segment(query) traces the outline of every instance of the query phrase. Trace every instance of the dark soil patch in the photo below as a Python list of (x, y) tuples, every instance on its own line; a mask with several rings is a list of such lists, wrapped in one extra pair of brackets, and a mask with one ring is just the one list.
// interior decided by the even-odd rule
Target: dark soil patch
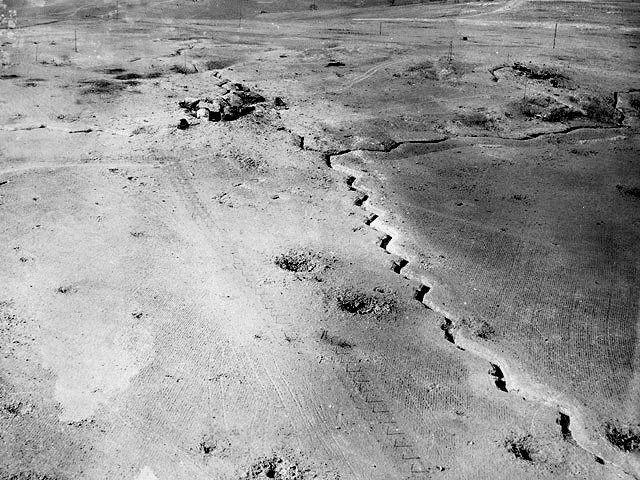
[(518, 459), (530, 462), (533, 462), (535, 456), (538, 452), (538, 448), (536, 447), (532, 437), (530, 434), (524, 435), (518, 435), (513, 433), (505, 439), (504, 445), (506, 449)]
[(2, 74), (4, 75), (0, 75), (0, 79), (4, 79), (2, 80), (9, 79), (13, 79), (20, 78), (20, 76), (15, 74)]
[(630, 197), (640, 198), (640, 187), (625, 186), (625, 185), (618, 184), (616, 187), (620, 193), (626, 196), (632, 196)]
[(233, 65), (234, 63), (233, 61), (224, 59), (208, 59), (204, 64), (204, 69), (209, 71), (214, 70), (221, 70)]
[(103, 70), (104, 73), (113, 75), (118, 74), (122, 74), (122, 73), (126, 72), (126, 70), (122, 68), (110, 68), (112, 69), (107, 69)]
[(124, 80), (139, 79), (144, 77), (141, 74), (129, 72), (130, 73), (126, 73), (120, 74), (115, 76), (115, 79), (120, 80)]
[(83, 88), (82, 93), (86, 95), (90, 94), (101, 95), (108, 95), (116, 93), (124, 89), (126, 87), (121, 83), (103, 79), (99, 79), (95, 80), (90, 80), (82, 82), (81, 83), (88, 86)]
[(626, 452), (640, 452), (640, 424), (634, 426), (632, 425), (622, 425), (618, 423), (610, 422), (605, 425), (605, 434), (608, 441), (619, 449)]

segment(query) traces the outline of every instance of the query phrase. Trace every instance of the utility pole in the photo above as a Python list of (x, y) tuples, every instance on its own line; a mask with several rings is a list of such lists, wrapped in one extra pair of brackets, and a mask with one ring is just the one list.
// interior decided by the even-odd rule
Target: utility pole
[(453, 43), (454, 42), (450, 41), (449, 50), (448, 60), (449, 64), (451, 64), (453, 59)]
[(380, 22), (379, 25), (379, 35), (382, 35), (382, 22)]
[(77, 28), (75, 28), (74, 31), (74, 50), (76, 53), (78, 52), (77, 47)]
[(119, 0), (116, 0), (116, 20), (118, 20), (119, 16)]
[(35, 46), (35, 61), (37, 64), (38, 60), (38, 43), (36, 42), (34, 42)]
[(557, 31), (558, 23), (555, 24), (554, 34), (553, 43), (553, 47), (551, 48), (555, 49), (556, 41)]

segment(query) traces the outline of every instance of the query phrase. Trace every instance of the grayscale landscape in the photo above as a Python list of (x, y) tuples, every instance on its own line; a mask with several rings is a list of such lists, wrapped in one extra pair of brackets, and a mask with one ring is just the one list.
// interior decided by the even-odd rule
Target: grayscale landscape
[(0, 25), (0, 480), (163, 479), (395, 480), (402, 479), (640, 479), (640, 2), (600, 0), (500, 0), (484, 2), (381, 0), (99, 0), (1, 0)]

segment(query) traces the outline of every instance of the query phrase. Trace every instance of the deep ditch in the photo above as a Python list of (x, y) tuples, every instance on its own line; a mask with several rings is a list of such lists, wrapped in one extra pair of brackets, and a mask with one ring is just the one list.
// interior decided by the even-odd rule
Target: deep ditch
[[(327, 167), (347, 175), (345, 182), (349, 190), (358, 193), (353, 204), (371, 214), (363, 223), (382, 234), (379, 245), (387, 254), (398, 258), (392, 262), (391, 270), (412, 282), (416, 280), (404, 274), (403, 269), (409, 264), (409, 260), (388, 250), (393, 239), (392, 235), (378, 228), (374, 224), (380, 217), (377, 213), (369, 212), (366, 205), (370, 198), (368, 193), (357, 187), (357, 181), (366, 174), (346, 167), (335, 166), (332, 158), (355, 152), (378, 152), (387, 153), (405, 144), (435, 144), (449, 141), (449, 137), (430, 140), (391, 142), (379, 149), (349, 149), (322, 152), (306, 147), (305, 150), (320, 152)], [(457, 343), (455, 332), (456, 325), (442, 309), (429, 302), (428, 295), (432, 287), (421, 282), (416, 288), (413, 298), (421, 303), (425, 308), (436, 311), (444, 317), (441, 327), (445, 341), (454, 345), (460, 350), (466, 350)], [(564, 412), (559, 410), (557, 421), (564, 439), (573, 443), (593, 456), (595, 461), (602, 464), (608, 463), (618, 468), (627, 474), (633, 476), (622, 467), (610, 460), (603, 460), (603, 455), (594, 452), (574, 438), (570, 428), (571, 418), (563, 407)], [(504, 393), (510, 393), (507, 384), (507, 380), (502, 368), (487, 354), (481, 355), (482, 349), (474, 353), (489, 362), (489, 367), (488, 373), (497, 389)], [(518, 138), (499, 138), (509, 140), (528, 140), (545, 135), (554, 135), (567, 133), (582, 129), (606, 129), (623, 127), (575, 126), (567, 128), (560, 132), (546, 132)], [(547, 403), (547, 400), (537, 400), (542, 403)], [(581, 425), (581, 431), (587, 430)], [(303, 139), (300, 145), (304, 145)]]

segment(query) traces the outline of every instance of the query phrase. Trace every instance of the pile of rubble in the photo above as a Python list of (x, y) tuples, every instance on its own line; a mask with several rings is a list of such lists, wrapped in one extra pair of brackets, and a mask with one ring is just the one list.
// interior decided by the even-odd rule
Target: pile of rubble
[[(247, 87), (239, 83), (233, 83), (229, 81), (223, 80), (216, 86), (220, 94), (209, 97), (198, 98), (190, 97), (185, 98), (179, 102), (179, 106), (183, 108), (190, 116), (215, 122), (222, 121), (233, 121), (253, 111), (256, 105), (267, 101), (260, 93), (253, 92)], [(273, 103), (276, 108), (281, 108), (286, 107), (283, 101), (278, 96)], [(178, 128), (188, 128), (189, 122), (184, 118), (180, 120)]]

